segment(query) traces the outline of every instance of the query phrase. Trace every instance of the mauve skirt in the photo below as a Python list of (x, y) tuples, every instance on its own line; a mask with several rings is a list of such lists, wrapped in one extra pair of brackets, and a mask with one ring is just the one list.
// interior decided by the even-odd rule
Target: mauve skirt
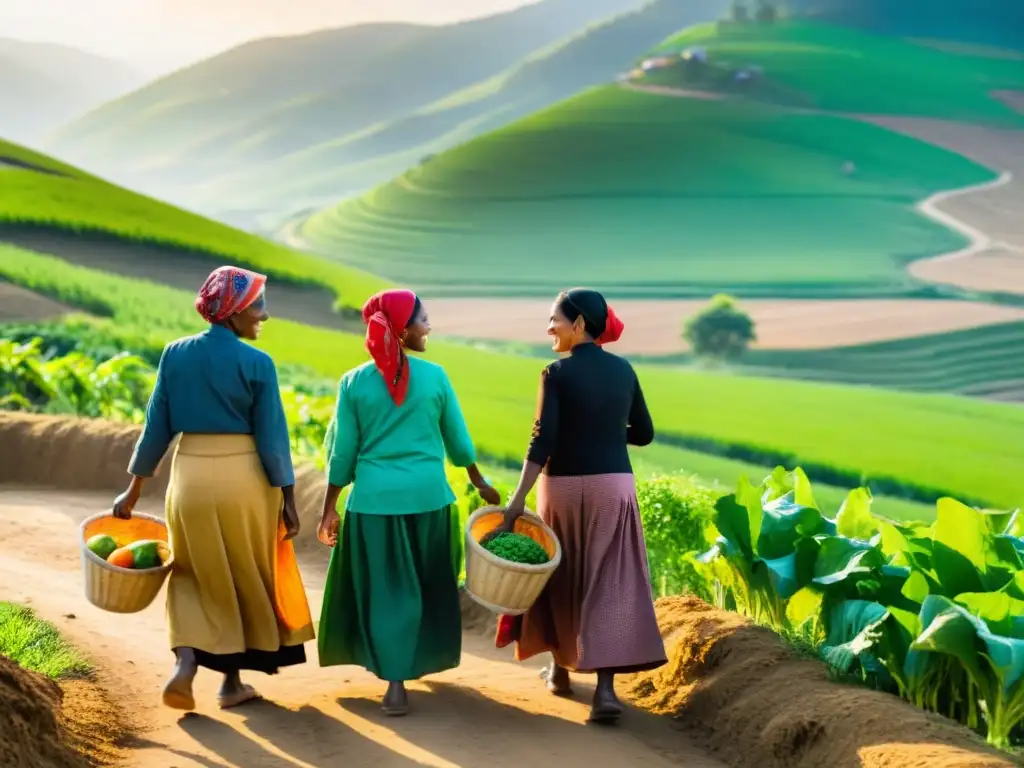
[(654, 610), (646, 549), (632, 473), (580, 476), (541, 476), (538, 488), (538, 513), (556, 534), (562, 546), (563, 559), (534, 606), (518, 622), (516, 658), (522, 661), (543, 652), (551, 652), (556, 663), (574, 672), (608, 671), (619, 674), (657, 668), (667, 661)]

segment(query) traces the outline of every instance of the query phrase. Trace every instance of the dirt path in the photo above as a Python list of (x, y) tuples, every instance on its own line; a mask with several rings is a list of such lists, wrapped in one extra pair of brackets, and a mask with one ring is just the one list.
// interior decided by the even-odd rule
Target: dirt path
[[(722, 765), (693, 748), (669, 720), (630, 709), (617, 729), (585, 726), (587, 687), (581, 686), (576, 700), (557, 700), (543, 693), (534, 666), (511, 664), (509, 655), (494, 650), (487, 636), (466, 634), (462, 667), (412, 687), (413, 716), (391, 721), (379, 715), (380, 682), (356, 668), (320, 669), (314, 662), (272, 678), (252, 676), (251, 680), (270, 700), (222, 714), (213, 705), (217, 679), (202, 673), (197, 683), (198, 712), (186, 716), (159, 706), (157, 693), (169, 669), (161, 599), (141, 614), (120, 617), (94, 609), (83, 597), (76, 538), (78, 521), (109, 504), (109, 494), (73, 493), (0, 487), (0, 600), (26, 601), (101, 665), (103, 684), (143, 728), (127, 763), (133, 768), (252, 768), (366, 766), (385, 768), (422, 765), (449, 768), (456, 766), (562, 767), (629, 766), (718, 768)], [(315, 614), (319, 605), (322, 564), (303, 563)], [(139, 508), (154, 508), (151, 500)]]

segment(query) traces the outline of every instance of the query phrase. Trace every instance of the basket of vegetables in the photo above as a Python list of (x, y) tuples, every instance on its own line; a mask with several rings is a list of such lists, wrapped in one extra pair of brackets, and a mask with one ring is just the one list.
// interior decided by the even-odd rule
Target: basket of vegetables
[(521, 615), (529, 609), (540, 595), (551, 576), (560, 563), (562, 555), (560, 543), (554, 533), (538, 516), (528, 511), (516, 521), (514, 531), (487, 537), (503, 525), (504, 509), (492, 506), (479, 509), (469, 516), (466, 529), (466, 592), (478, 603), (493, 612), (508, 615)]
[(148, 607), (158, 594), (173, 565), (173, 560), (168, 544), (168, 533), (165, 523), (157, 517), (135, 512), (130, 520), (123, 520), (106, 513), (89, 517), (80, 526), (80, 545), (86, 597), (94, 606), (115, 613), (136, 613)]

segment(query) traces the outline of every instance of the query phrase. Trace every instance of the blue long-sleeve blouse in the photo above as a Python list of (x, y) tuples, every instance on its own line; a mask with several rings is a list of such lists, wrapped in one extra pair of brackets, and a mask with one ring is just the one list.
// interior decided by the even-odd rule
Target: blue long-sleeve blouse
[(269, 355), (241, 341), (230, 330), (220, 326), (211, 326), (207, 331), (171, 342), (162, 353), (154, 389), (147, 407), (145, 427), (135, 447), (128, 471), (136, 476), (152, 477), (175, 435), (182, 433), (213, 434), (252, 434), (269, 483), (276, 488), (295, 484), (289, 437), (275, 366)]

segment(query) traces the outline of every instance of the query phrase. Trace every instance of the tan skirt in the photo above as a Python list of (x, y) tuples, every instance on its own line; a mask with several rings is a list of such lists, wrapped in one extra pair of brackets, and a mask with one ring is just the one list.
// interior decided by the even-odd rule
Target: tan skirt
[(630, 473), (584, 476), (541, 476), (538, 488), (538, 513), (556, 534), (563, 548), (563, 559), (536, 603), (523, 617), (517, 633), (516, 659), (523, 660), (543, 652), (551, 652), (557, 664), (575, 672), (606, 671), (624, 673), (656, 668), (666, 663), (666, 654), (655, 616), (646, 551), (633, 477)]
[(175, 566), (168, 580), (167, 611), (171, 648), (193, 648), (201, 665), (223, 672), (244, 668), (274, 673), (278, 667), (305, 661), (302, 644), (314, 638), (313, 624), (291, 631), (279, 619), (275, 604), (275, 556), (283, 503), (282, 490), (270, 486), (250, 435), (182, 435), (173, 459), (166, 501), (166, 514)]

